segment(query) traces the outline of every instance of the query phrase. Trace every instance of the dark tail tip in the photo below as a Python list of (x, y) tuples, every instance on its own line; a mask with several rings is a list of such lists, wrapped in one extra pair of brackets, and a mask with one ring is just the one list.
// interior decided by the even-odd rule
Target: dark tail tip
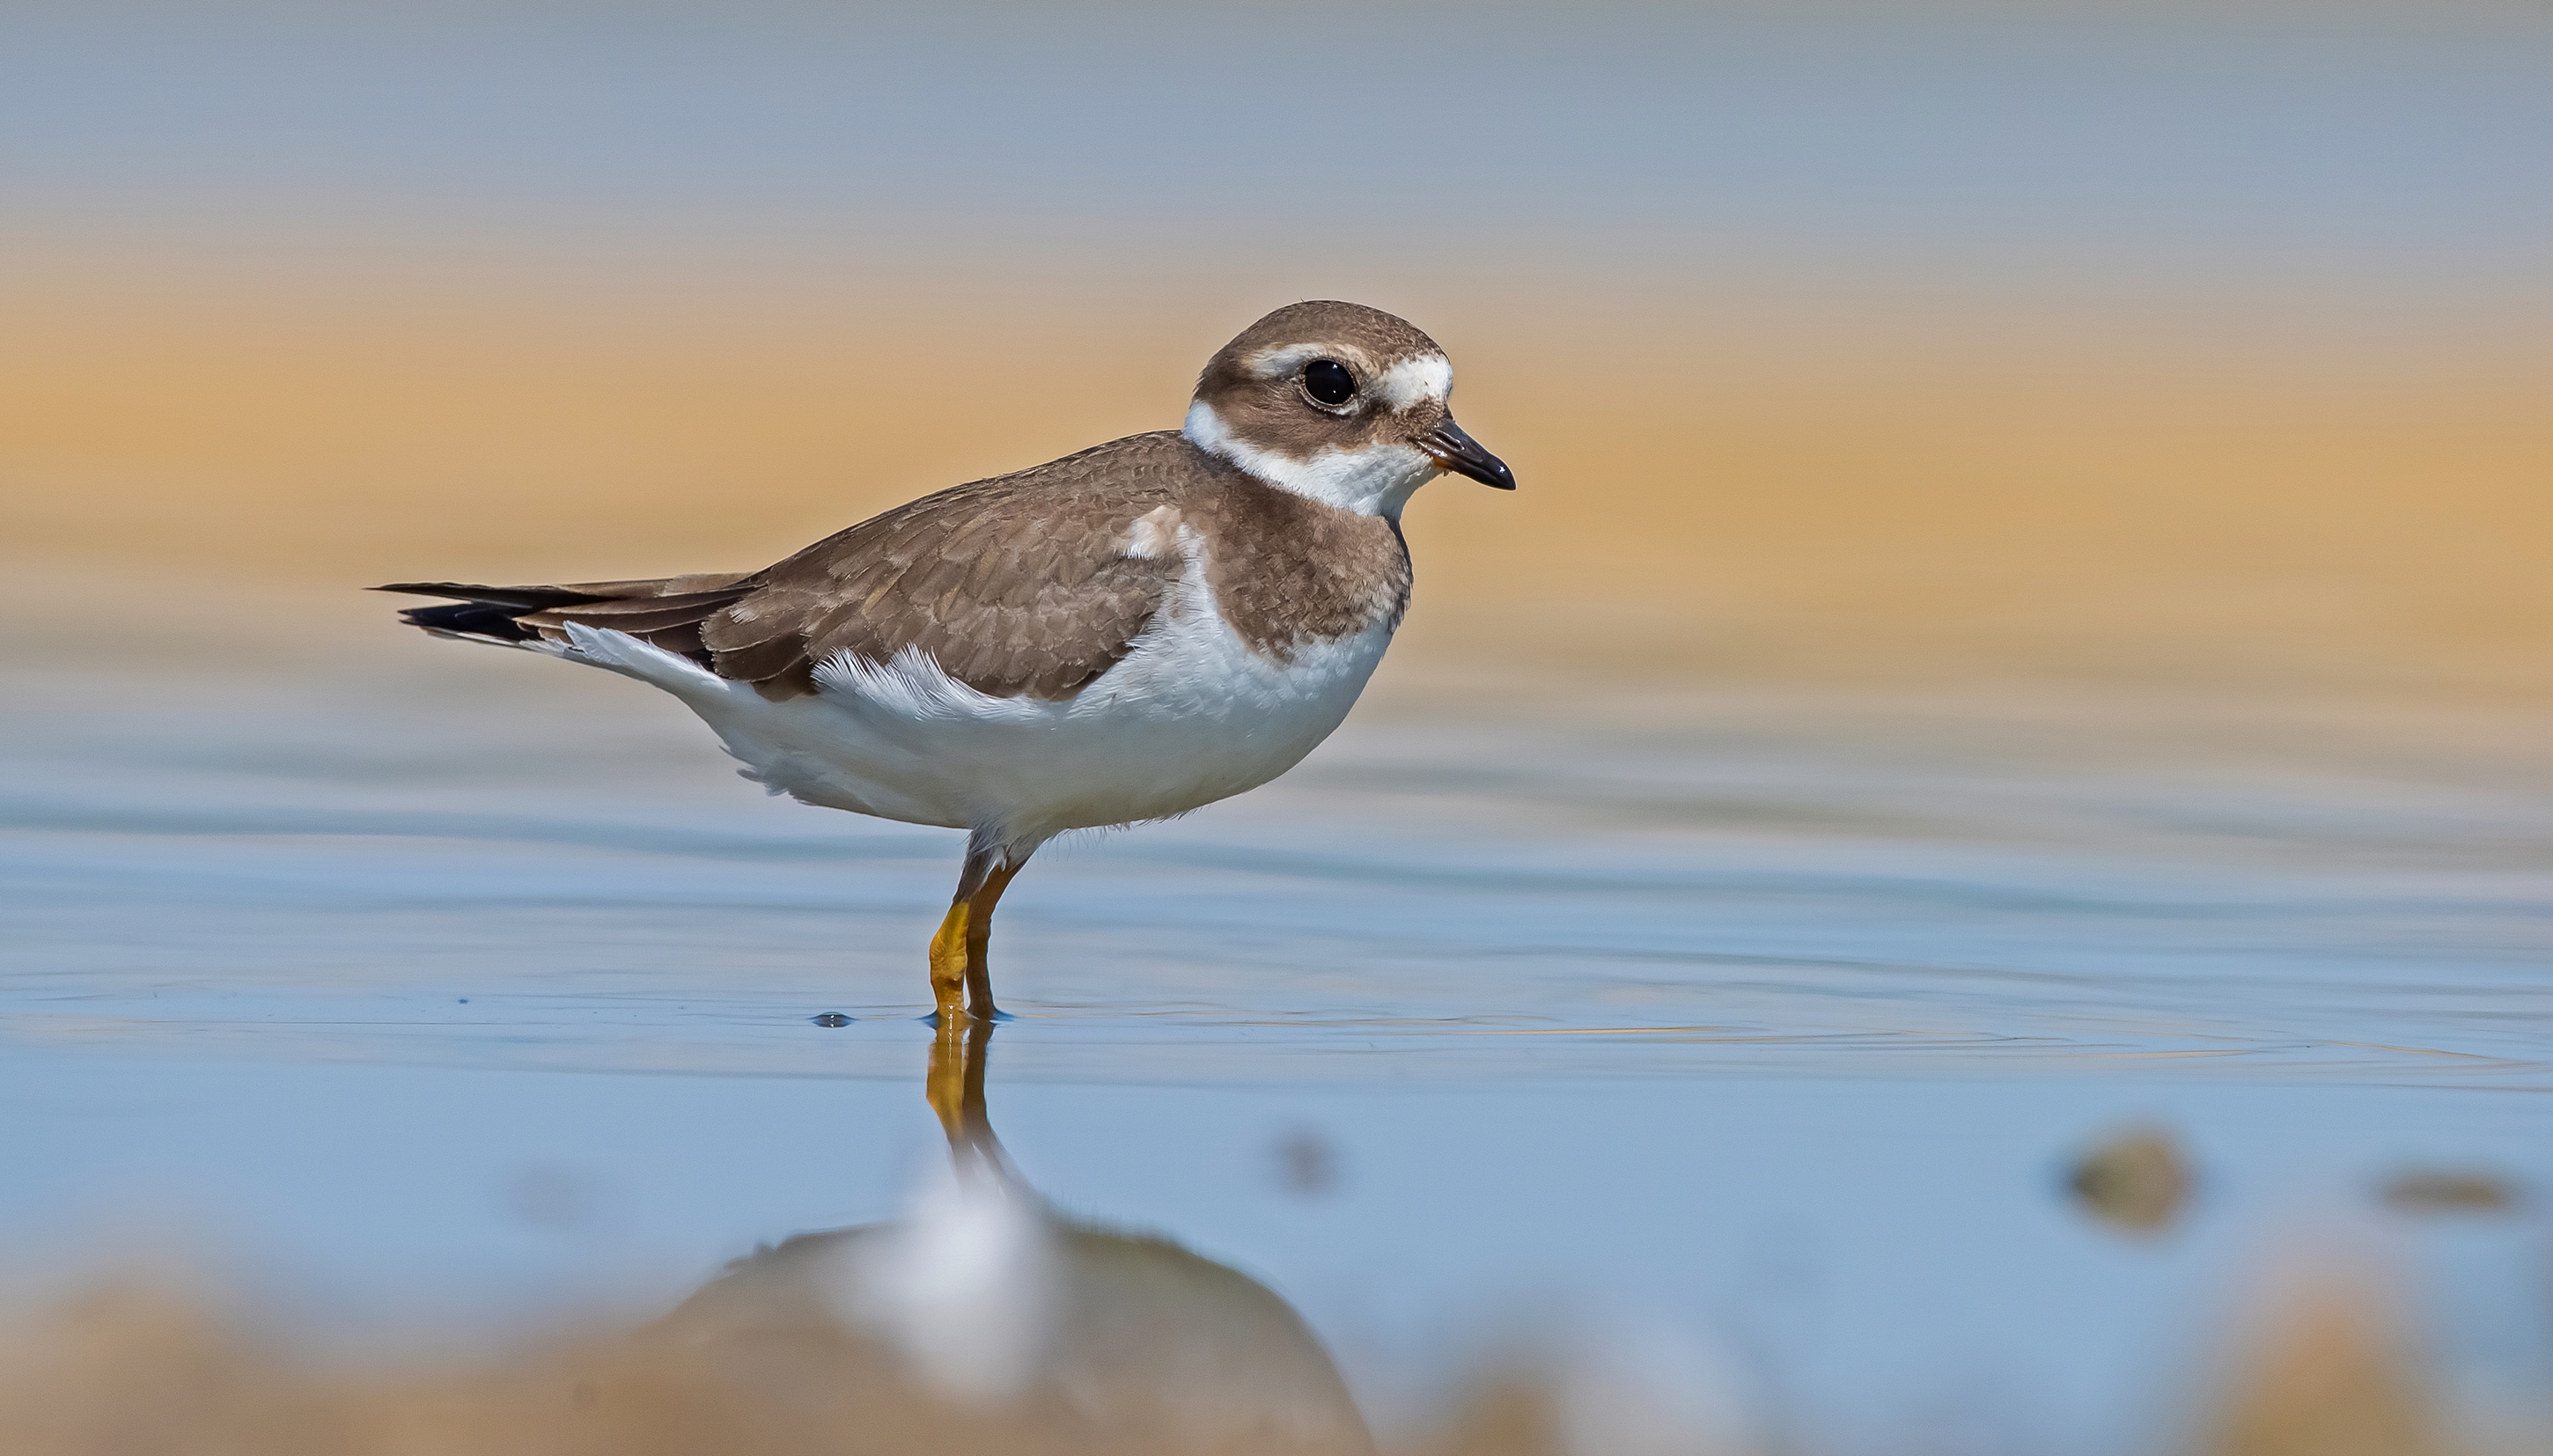
[(524, 627), (515, 619), (522, 609), (485, 603), (463, 603), (446, 606), (405, 609), (399, 614), (405, 623), (431, 631), (472, 635), (509, 642), (532, 641), (538, 634)]

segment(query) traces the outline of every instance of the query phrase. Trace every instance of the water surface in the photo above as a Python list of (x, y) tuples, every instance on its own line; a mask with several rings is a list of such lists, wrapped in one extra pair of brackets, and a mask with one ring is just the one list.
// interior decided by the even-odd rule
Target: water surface
[[(1303, 1311), (1386, 1421), (1494, 1331), (1555, 1308), (1699, 1332), (1768, 1418), (1838, 1449), (1899, 1449), (1909, 1414), (1969, 1448), (2134, 1449), (2197, 1361), (2215, 1317), (2296, 1228), (2366, 1244), (2410, 1270), (2460, 1382), (2502, 1402), (2536, 1399), (2546, 1355), (2535, 1215), (2417, 1225), (2378, 1214), (2370, 1190), (2406, 1166), (2546, 1176), (2553, 754), (2533, 707), (2128, 685), (1614, 684), (1396, 661), (1345, 730), (1284, 781), (1181, 822), (1050, 847), (1005, 900), (994, 964), (1006, 1007), (989, 1080), (1003, 1139), (1033, 1184), (1077, 1213), (1166, 1232), (1265, 1281)], [(954, 877), (957, 836), (796, 807), (734, 780), (705, 728), (639, 685), (542, 660), (368, 629), (362, 603), (307, 630), (206, 636), (182, 625), (128, 653), (51, 653), (40, 608), (20, 614), (0, 690), (0, 1127), (19, 1157), (0, 1200), (21, 1283), (54, 1284), (149, 1244), (211, 1259), (324, 1324), (465, 1329), (560, 1307), (660, 1308), (757, 1241), (888, 1215), (938, 1136), (923, 1102), (922, 946)], [(2159, 1237), (2120, 1237), (2060, 1195), (2066, 1160), (2105, 1131), (2144, 1120), (2184, 1140), (2202, 1174), (2191, 1212)]]

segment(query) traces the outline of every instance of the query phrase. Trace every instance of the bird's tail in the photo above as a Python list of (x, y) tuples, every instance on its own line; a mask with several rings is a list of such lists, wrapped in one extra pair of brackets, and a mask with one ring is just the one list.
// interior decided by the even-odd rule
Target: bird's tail
[(566, 641), (569, 623), (618, 630), (706, 665), (712, 660), (700, 634), (703, 620), (753, 591), (760, 583), (753, 574), (697, 574), (663, 579), (548, 586), (487, 586), (450, 583), (396, 583), (373, 590), (449, 599), (452, 605), (402, 609), (401, 620), (434, 634), (513, 646)]

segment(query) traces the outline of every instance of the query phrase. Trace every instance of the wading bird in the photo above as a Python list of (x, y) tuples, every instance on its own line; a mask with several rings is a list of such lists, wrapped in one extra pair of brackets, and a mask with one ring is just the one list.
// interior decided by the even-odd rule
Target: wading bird
[(1448, 470), (1507, 491), (1513, 474), (1453, 421), (1449, 360), (1428, 336), (1398, 317), (1360, 305), (1323, 301), (1284, 306), (1245, 330), (1206, 364), (1181, 429), (1129, 436), (1025, 471), (954, 487), (879, 514), (757, 572), (551, 586), (399, 583), (381, 590), (454, 600), (401, 615), (432, 633), (547, 652), (634, 677), (675, 695), (711, 726), (749, 777), (808, 804), (969, 832), (959, 883), (928, 955), (936, 1018), (944, 1025), (996, 1014), (985, 956), (992, 915), (1003, 890), (1037, 847), (1059, 833), (1171, 817), (1265, 784), (1294, 765), (1344, 721), (1405, 613), (1412, 575), (1398, 515), (1417, 488)]

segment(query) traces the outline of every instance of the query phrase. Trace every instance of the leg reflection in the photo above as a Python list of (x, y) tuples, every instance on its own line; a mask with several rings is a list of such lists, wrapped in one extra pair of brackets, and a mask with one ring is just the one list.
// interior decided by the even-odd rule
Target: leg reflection
[(995, 1025), (990, 1019), (971, 1017), (960, 1019), (943, 1018), (937, 1027), (926, 1073), (926, 1097), (942, 1125), (954, 1164), (963, 1175), (970, 1165), (983, 1164), (1008, 1173), (1000, 1146), (991, 1129), (984, 1088), (989, 1044)]

